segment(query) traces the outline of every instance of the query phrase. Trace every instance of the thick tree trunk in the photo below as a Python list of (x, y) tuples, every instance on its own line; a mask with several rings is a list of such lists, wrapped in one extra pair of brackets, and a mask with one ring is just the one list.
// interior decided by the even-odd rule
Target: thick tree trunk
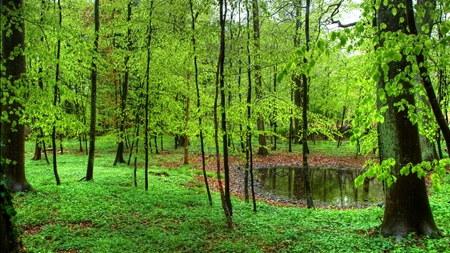
[(13, 215), (12, 213), (14, 210), (11, 199), (11, 195), (6, 185), (1, 182), (4, 180), (2, 171), (3, 169), (3, 165), (0, 170), (0, 248), (3, 252), (7, 253), (12, 252), (17, 252), (17, 245), (14, 236), (14, 228), (13, 224), (11, 220)]
[[(6, 17), (5, 27), (9, 27), (9, 31), (2, 29), (2, 58), (4, 62), (5, 72), (6, 79), (10, 82), (13, 89), (4, 87), (2, 90), (7, 94), (3, 94), (6, 103), (1, 105), (0, 113), (6, 112), (8, 119), (1, 123), (1, 141), (4, 146), (2, 150), (2, 158), (11, 161), (5, 164), (5, 175), (9, 179), (8, 186), (12, 192), (25, 191), (31, 188), (25, 177), (25, 161), (24, 163), (25, 146), (24, 125), (20, 123), (23, 105), (14, 98), (22, 99), (25, 94), (16, 94), (15, 90), (20, 90), (19, 88), (24, 85), (21, 78), (26, 71), (25, 57), (22, 53), (24, 49), (24, 32), (25, 26), (21, 17), (17, 18), (17, 13), (21, 13), (14, 10), (15, 16), (8, 11), (9, 8), (18, 10), (22, 8), (23, 0), (12, 0), (10, 1), (3, 1), (1, 7), (5, 9), (1, 16)], [(15, 52), (20, 52), (17, 56)]]
[[(411, 105), (415, 106), (414, 95), (411, 91), (412, 87), (410, 82), (401, 81), (403, 86), (403, 92), (397, 96), (387, 96), (385, 104), (379, 99), (378, 104), (378, 108), (385, 105), (389, 108), (383, 114), (385, 122), (379, 125), (379, 145), (381, 162), (390, 158), (395, 159), (396, 163), (391, 170), (391, 174), (398, 179), (391, 187), (386, 187), (386, 204), (383, 221), (381, 227), (381, 231), (384, 236), (393, 236), (399, 239), (404, 237), (413, 232), (419, 235), (434, 235), (439, 233), (433, 219), (430, 207), (424, 178), (419, 179), (414, 172), (406, 176), (400, 174), (400, 169), (408, 163), (416, 164), (422, 162), (418, 129), (417, 124), (412, 124), (408, 117), (408, 110), (399, 111), (396, 104), (405, 101)], [(378, 15), (379, 17), (379, 24), (383, 23), (387, 25), (386, 32), (406, 32), (406, 23), (400, 23), (400, 18), (406, 19), (406, 15), (405, 11), (400, 12), (393, 16), (391, 9), (381, 4)], [(389, 68), (387, 75), (388, 79), (392, 80), (409, 66), (405, 56), (398, 62), (393, 61), (388, 64)], [(378, 85), (378, 89), (385, 89), (386, 83), (382, 76)], [(393, 4), (402, 4), (402, 1), (396, 0)], [(383, 47), (384, 41), (380, 41), (380, 48)]]

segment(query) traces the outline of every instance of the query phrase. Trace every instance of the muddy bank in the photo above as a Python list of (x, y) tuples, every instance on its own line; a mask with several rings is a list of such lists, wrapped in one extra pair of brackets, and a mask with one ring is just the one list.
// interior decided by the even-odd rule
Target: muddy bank
[[(332, 157), (320, 155), (308, 156), (308, 162), (309, 166), (319, 168), (350, 168), (361, 169), (367, 159), (363, 157)], [(253, 161), (254, 169), (274, 167), (302, 167), (302, 155), (287, 153), (273, 154), (266, 156), (255, 156)], [(230, 188), (231, 194), (241, 199), (244, 199), (244, 191), (245, 161), (240, 157), (233, 156), (229, 157), (230, 171)], [(288, 199), (265, 192), (255, 178), (255, 195), (258, 200), (262, 200), (272, 205), (279, 206), (307, 206), (304, 199), (296, 200)], [(207, 163), (206, 166), (207, 171), (216, 173), (216, 165), (215, 156), (206, 156)], [(201, 159), (201, 155), (192, 156), (190, 162), (196, 169), (202, 170)], [(208, 180), (211, 190), (218, 190), (217, 179), (209, 178)], [(330, 206), (329, 204), (319, 201), (315, 201), (315, 205), (319, 207), (332, 208), (340, 208), (342, 207)], [(165, 165), (175, 168), (182, 165), (182, 159), (179, 162)], [(198, 175), (197, 179), (203, 183), (203, 177)], [(363, 207), (368, 205), (360, 204), (357, 207)]]

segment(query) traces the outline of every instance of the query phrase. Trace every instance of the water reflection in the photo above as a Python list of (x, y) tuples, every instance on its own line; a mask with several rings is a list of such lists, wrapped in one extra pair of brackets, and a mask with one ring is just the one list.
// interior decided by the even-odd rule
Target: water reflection
[[(355, 188), (353, 181), (357, 176), (357, 171), (354, 169), (332, 169), (310, 168), (311, 184), (313, 199), (330, 205), (341, 206), (348, 206), (360, 204), (371, 204), (383, 202), (384, 197), (382, 186), (374, 179), (365, 181), (363, 186)], [(257, 181), (257, 186), (266, 193), (271, 194), (294, 201), (305, 199), (304, 173), (302, 168), (286, 168), (268, 168), (255, 170)]]

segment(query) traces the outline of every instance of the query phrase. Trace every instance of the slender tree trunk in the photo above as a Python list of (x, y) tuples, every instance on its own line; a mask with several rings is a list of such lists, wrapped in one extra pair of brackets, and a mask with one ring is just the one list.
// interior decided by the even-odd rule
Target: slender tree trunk
[[(248, 82), (247, 97), (247, 141), (246, 164), (246, 172), (248, 169), (250, 176), (250, 184), (252, 197), (253, 207), (253, 211), (255, 212), (257, 211), (256, 206), (256, 199), (254, 190), (253, 167), (253, 149), (252, 142), (251, 119), (251, 110), (252, 98), (251, 65), (250, 42), (251, 37), (250, 34), (250, 22), (247, 18), (247, 60), (248, 64), (247, 73)], [(251, 16), (250, 15), (248, 4), (246, 6), (247, 17)], [(248, 177), (247, 173), (245, 177)]]
[[(344, 126), (345, 115), (347, 108), (347, 106), (344, 106), (343, 108), (341, 120), (339, 130), (339, 131), (342, 135), (344, 132), (345, 127)], [(341, 136), (338, 136), (338, 140), (337, 147), (340, 147), (341, 143)]]
[(228, 161), (228, 137), (226, 119), (226, 106), (225, 83), (224, 77), (225, 45), (225, 22), (226, 18), (227, 4), (226, 0), (223, 1), (223, 6), (225, 9), (222, 17), (221, 18), (221, 35), (220, 42), (221, 46), (220, 49), (220, 55), (218, 64), (220, 89), (221, 103), (221, 126), (222, 134), (223, 156), (224, 168), (225, 196), (225, 200), (228, 207), (229, 214), (231, 217), (233, 213), (232, 210), (231, 198), (230, 189), (229, 166)]
[[(225, 185), (225, 191), (222, 183), (221, 174), (219, 140), (219, 133), (218, 110), (219, 86), (223, 88), (224, 80), (224, 72), (223, 74), (225, 51), (225, 31), (226, 9), (226, 0), (219, 0), (220, 20), (221, 33), (220, 34), (220, 47), (218, 63), (217, 67), (215, 87), (214, 114), (215, 136), (216, 160), (217, 173), (219, 189), (221, 197), (222, 205), (225, 215), (227, 222), (228, 228), (232, 228), (232, 215), (231, 206), (227, 197), (229, 197), (226, 192), (227, 188)], [(225, 184), (227, 184), (228, 172), (228, 168), (224, 168), (225, 180)], [(227, 147), (226, 143), (226, 139), (224, 136), (224, 142), (223, 146), (225, 151)], [(221, 95), (222, 99), (222, 103), (226, 102), (225, 101), (222, 94), (224, 92), (222, 88)], [(222, 122), (223, 124), (223, 119), (224, 115), (222, 115)], [(224, 130), (222, 125), (222, 130), (226, 131), (226, 127)], [(224, 158), (226, 157), (224, 153)]]
[[(54, 98), (53, 105), (56, 107), (58, 104), (58, 96), (59, 90), (58, 86), (60, 73), (60, 63), (59, 65), (61, 46), (61, 42), (60, 38), (58, 38), (57, 45), (57, 59), (55, 80), (54, 91)], [(53, 125), (52, 134), (53, 157), (53, 169), (56, 182), (57, 186), (61, 184), (57, 168), (57, 163), (56, 136), (56, 132), (57, 116)], [(59, 27), (61, 33), (62, 25), (62, 10), (60, 0), (58, 0), (57, 5), (58, 5), (59, 23)]]
[[(396, 182), (390, 187), (386, 188), (386, 205), (384, 213), (384, 218), (381, 227), (381, 231), (384, 236), (395, 236), (398, 240), (413, 232), (417, 235), (436, 235), (440, 233), (434, 222), (430, 207), (424, 178), (418, 178), (417, 174), (411, 172), (408, 176), (400, 175), (400, 169), (408, 163), (417, 164), (422, 161), (421, 154), (418, 129), (417, 124), (413, 125), (409, 119), (407, 110), (399, 111), (396, 105), (401, 101), (405, 101), (410, 105), (415, 106), (414, 95), (411, 91), (412, 87), (411, 83), (400, 80), (403, 87), (403, 92), (397, 96), (387, 96), (385, 104), (378, 97), (378, 108), (387, 104), (388, 108), (383, 114), (385, 120), (384, 123), (379, 125), (379, 139), (380, 155), (381, 161), (391, 158), (395, 159), (396, 163), (391, 170), (391, 174), (397, 178)], [(407, 28), (405, 22), (400, 23), (400, 19), (407, 19), (406, 10), (401, 10), (397, 15), (393, 15), (391, 9), (381, 3), (378, 13), (379, 20), (378, 24), (384, 23), (388, 25), (383, 32), (400, 32), (407, 33)], [(389, 69), (386, 74), (389, 80), (393, 80), (398, 74), (410, 66), (405, 56), (398, 62), (393, 61), (388, 63)], [(386, 85), (385, 79), (381, 78), (378, 84), (378, 89), (385, 89)], [(383, 49), (385, 40), (381, 40), (379, 49)], [(396, 5), (404, 3), (399, 0), (396, 0), (392, 3)], [(407, 9), (412, 7), (407, 5)]]
[(99, 0), (95, 0), (94, 5), (95, 32), (94, 49), (92, 62), (91, 85), (91, 118), (90, 127), (89, 146), (90, 144), (89, 151), (88, 164), (87, 169), (86, 180), (89, 181), (93, 180), (94, 157), (95, 155), (95, 139), (97, 119), (96, 114), (97, 79), (97, 62), (99, 43), (99, 31), (100, 27), (99, 6)]
[[(195, 81), (197, 100), (197, 107), (200, 108), (201, 104), (199, 87), (198, 76), (198, 66), (197, 61), (196, 46), (195, 29), (196, 19), (199, 14), (198, 12), (194, 14), (193, 5), (192, 0), (189, 1), (190, 6), (191, 18), (191, 26), (193, 33), (191, 41), (193, 46), (194, 56), (194, 61)], [(206, 164), (205, 157), (204, 144), (202, 124), (202, 118), (200, 115), (198, 121), (199, 121), (200, 137), (201, 152), (202, 164), (202, 168), (205, 185), (210, 206), (212, 206), (212, 199), (206, 172)]]
[[(295, 6), (295, 23), (294, 46), (295, 48), (299, 48), (301, 41), (301, 33), (302, 19), (301, 21), (302, 15), (302, 10), (301, 12), (302, 5), (302, 1), (294, 0)], [(302, 106), (302, 79), (301, 75), (297, 74), (293, 74), (292, 79), (294, 83), (293, 96), (295, 106), (300, 110)], [(294, 142), (296, 144), (300, 143), (300, 137), (299, 139), (300, 129), (300, 121), (298, 117), (294, 117), (291, 121), (295, 124), (292, 126)], [(292, 152), (291, 150), (290, 148), (290, 152)]]
[[(420, 75), (422, 78), (422, 82), (425, 89), (434, 114), (437, 122), (441, 130), (447, 146), (447, 151), (450, 155), (450, 130), (447, 122), (445, 119), (441, 109), (432, 84), (431, 78), (428, 73), (428, 69), (427, 69), (424, 55), (422, 50), (419, 54), (416, 54), (416, 60), (419, 67)], [(406, 6), (408, 26), (409, 32), (407, 31), (404, 33), (410, 33), (413, 35), (418, 35), (414, 14), (413, 5), (411, 0), (406, 0)]]
[[(303, 101), (302, 110), (302, 119), (303, 123), (302, 136), (303, 160), (304, 177), (305, 181), (305, 186), (307, 205), (308, 208), (314, 208), (311, 190), (310, 181), (311, 178), (309, 174), (309, 167), (307, 159), (309, 151), (307, 142), (308, 128), (307, 118), (308, 98), (308, 78), (304, 72), (302, 76), (303, 87), (302, 88)], [(306, 0), (305, 28), (306, 48), (308, 53), (309, 49), (310, 36), (309, 33), (310, 4), (310, 0)], [(309, 62), (304, 57), (303, 62), (306, 66)]]
[[(2, 158), (11, 162), (4, 164), (4, 173), (9, 180), (8, 185), (11, 192), (25, 191), (31, 188), (25, 176), (25, 143), (24, 126), (20, 121), (21, 115), (24, 108), (20, 101), (24, 95), (17, 92), (26, 84), (22, 82), (23, 75), (26, 73), (26, 64), (23, 52), (25, 48), (24, 40), (25, 34), (24, 35), (25, 28), (21, 10), (23, 4), (23, 0), (5, 0), (0, 3), (2, 8), (2, 20), (6, 21), (4, 27), (10, 28), (2, 30), (2, 57), (4, 69), (5, 79), (11, 86), (11, 88), (2, 87), (3, 93), (2, 98), (7, 100), (5, 104), (1, 104), (0, 113), (7, 115), (7, 119), (1, 123), (1, 141), (4, 146), (2, 150)], [(2, 86), (7, 85), (3, 82)]]
[[(183, 145), (184, 147), (184, 163), (185, 165), (189, 164), (189, 137), (187, 133), (186, 132)], [(185, 127), (187, 130), (189, 119), (190, 102), (190, 98), (188, 97), (186, 102), (185, 117)], [(188, 89), (189, 91), (189, 86)]]
[[(262, 81), (261, 77), (260, 52), (260, 32), (259, 11), (259, 7), (258, 0), (252, 0), (253, 29), (254, 35), (253, 37), (255, 50), (256, 50), (255, 55), (255, 64), (254, 68), (255, 70), (254, 74), (255, 84), (255, 91), (256, 99), (258, 100), (262, 98)], [(258, 155), (268, 155), (266, 137), (264, 133), (265, 129), (264, 120), (262, 116), (263, 115), (259, 115), (257, 121), (257, 129), (261, 132), (258, 137), (259, 144)]]
[[(128, 94), (129, 78), (130, 68), (129, 64), (130, 54), (132, 49), (131, 34), (131, 30), (128, 26), (127, 31), (127, 42), (126, 49), (127, 47), (126, 55), (124, 61), (125, 68), (124, 79), (120, 95), (121, 114), (119, 124), (119, 139), (118, 146), (115, 159), (113, 164), (114, 166), (118, 163), (125, 163), (124, 157), (123, 157), (125, 138), (126, 140), (125, 133), (126, 109), (127, 100)], [(128, 2), (127, 7), (127, 15), (126, 22), (127, 20), (127, 25), (131, 25), (132, 6), (132, 2)]]
[(153, 5), (154, 1), (151, 0), (150, 4), (149, 17), (150, 20), (148, 29), (147, 46), (147, 54), (146, 77), (145, 100), (145, 121), (144, 134), (144, 138), (145, 144), (144, 142), (145, 162), (145, 191), (148, 191), (148, 174), (149, 152), (149, 140), (148, 136), (149, 126), (149, 94), (150, 76), (151, 50), (152, 34), (153, 30), (152, 25), (152, 21)]
[[(277, 113), (277, 106), (278, 105), (274, 104), (274, 108), (273, 125), (273, 130), (275, 134), (274, 137), (273, 150), (277, 150)], [(275, 65), (274, 70), (274, 75), (273, 79), (274, 91), (275, 96), (276, 96), (277, 90), (277, 68)]]

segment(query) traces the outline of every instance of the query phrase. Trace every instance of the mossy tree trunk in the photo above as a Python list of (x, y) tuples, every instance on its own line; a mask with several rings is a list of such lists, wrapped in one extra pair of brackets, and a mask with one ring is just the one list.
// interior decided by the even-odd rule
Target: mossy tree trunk
[[(399, 239), (404, 237), (411, 233), (418, 235), (431, 235), (439, 233), (433, 218), (430, 207), (424, 178), (420, 179), (414, 172), (406, 176), (400, 174), (400, 169), (408, 163), (417, 164), (422, 161), (418, 128), (417, 124), (412, 124), (408, 116), (408, 110), (399, 110), (398, 104), (407, 103), (415, 107), (415, 100), (411, 81), (400, 77), (399, 82), (402, 86), (399, 95), (391, 95), (387, 94), (386, 98), (378, 96), (378, 109), (387, 105), (387, 110), (383, 113), (384, 123), (379, 125), (379, 145), (381, 162), (390, 158), (395, 159), (396, 163), (391, 170), (391, 174), (397, 178), (396, 182), (386, 189), (386, 205), (381, 230), (383, 236), (393, 236)], [(378, 25), (386, 24), (386, 28), (381, 32), (382, 36), (378, 50), (384, 50), (390, 35), (398, 32), (407, 33), (405, 21), (401, 23), (399, 19), (406, 19), (406, 13), (403, 8), (394, 16), (392, 9), (381, 4), (378, 13)], [(382, 72), (378, 87), (378, 95), (389, 86), (395, 85), (394, 78), (399, 77), (410, 65), (403, 55), (401, 60), (391, 61), (387, 64), (389, 68), (386, 73)], [(396, 0), (392, 3), (396, 6), (403, 4), (403, 1)]]
[[(3, 1), (1, 6), (4, 10), (1, 15), (5, 17), (4, 27), (8, 27), (9, 29), (2, 30), (2, 58), (4, 62), (6, 83), (1, 83), (3, 92), (0, 113), (6, 113), (7, 118), (1, 122), (1, 130), (2, 136), (1, 140), (4, 146), (2, 150), (2, 157), (7, 161), (4, 168), (4, 173), (9, 180), (8, 187), (12, 192), (25, 191), (31, 188), (25, 177), (25, 146), (24, 125), (20, 122), (21, 114), (24, 109), (20, 101), (26, 95), (20, 93), (26, 83), (22, 77), (26, 70), (25, 56), (23, 55), (25, 34), (24, 33), (25, 28), (23, 20), (21, 16), (22, 0), (12, 0), (10, 1)], [(16, 55), (17, 51), (20, 54)]]

